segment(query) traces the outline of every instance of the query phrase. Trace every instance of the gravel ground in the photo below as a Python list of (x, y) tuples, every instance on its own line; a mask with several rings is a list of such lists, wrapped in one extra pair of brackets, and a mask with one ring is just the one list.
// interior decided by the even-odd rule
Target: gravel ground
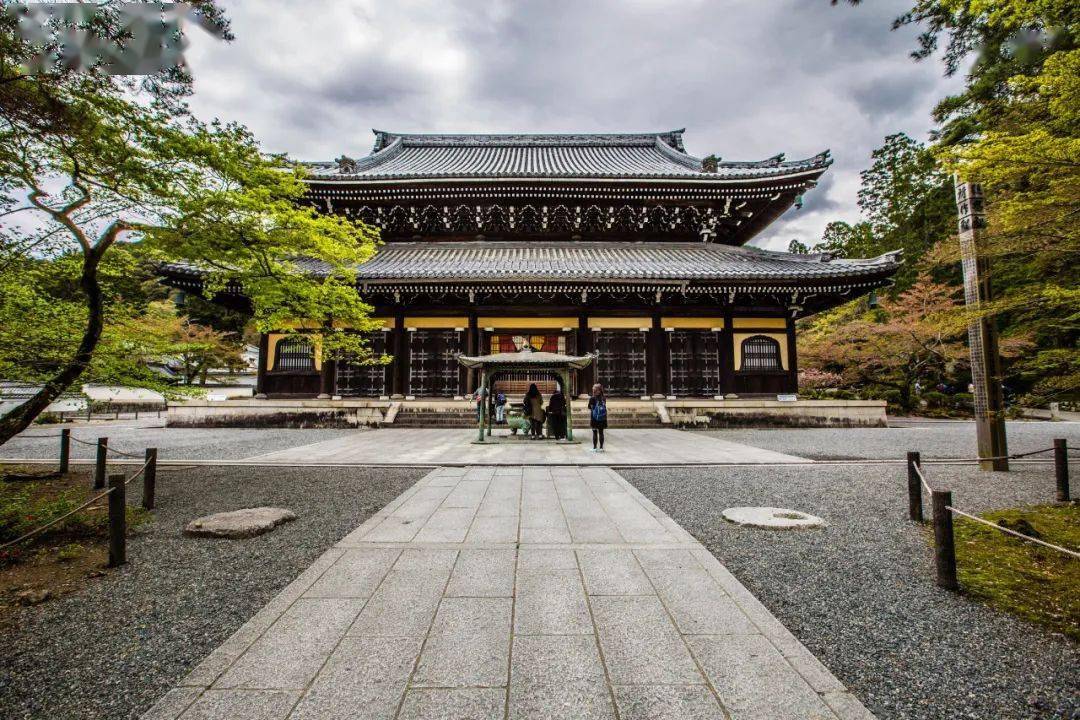
[[(0, 718), (92, 719), (136, 718), (329, 547), (425, 474), (425, 469), (280, 469), (219, 467), (159, 472), (155, 516), (129, 543), (129, 565), (92, 580), (79, 592), (35, 607), (18, 609), (9, 628), (0, 630), (3, 657), (0, 672)], [(257, 505), (274, 505), (292, 508), (300, 518), (268, 534), (241, 541), (184, 538), (180, 530), (196, 516)], [(139, 502), (137, 489), (129, 502)]]
[[(288, 429), (254, 428), (199, 429), (162, 427), (159, 420), (150, 419), (136, 422), (125, 420), (88, 424), (34, 426), (0, 447), (0, 458), (55, 458), (59, 453), (59, 434), (61, 427), (70, 427), (74, 438), (94, 443), (99, 436), (109, 437), (110, 448), (141, 455), (146, 447), (157, 447), (161, 459), (224, 459), (233, 460), (337, 438), (365, 431), (357, 429)], [(94, 446), (72, 442), (72, 458), (94, 458), (96, 450)]]
[[(855, 428), (735, 429), (696, 431), (722, 439), (812, 459), (864, 459), (903, 458), (907, 450), (920, 451), (923, 457), (973, 457), (977, 454), (974, 421), (939, 421), (905, 418), (896, 420), (904, 426), (885, 428)], [(1064, 422), (1015, 421), (1006, 423), (1009, 453), (1020, 453), (1050, 447), (1054, 438), (1066, 438), (1070, 446), (1080, 448), (1080, 423)], [(1049, 453), (1038, 457), (1052, 457)]]
[[(1080, 646), (1062, 637), (934, 586), (932, 552), (923, 530), (907, 521), (906, 474), (901, 466), (858, 466), (620, 470), (621, 474), (685, 528), (696, 536), (881, 719), (1030, 718), (1080, 718)], [(979, 510), (1043, 502), (1053, 499), (1053, 469), (1029, 466), (1007, 474), (982, 473), (970, 466), (926, 465), (932, 486), (952, 489), (959, 508)], [(830, 526), (822, 530), (768, 531), (733, 526), (718, 518), (722, 508), (747, 505), (780, 506), (825, 517)], [(791, 444), (791, 433), (776, 433)]]

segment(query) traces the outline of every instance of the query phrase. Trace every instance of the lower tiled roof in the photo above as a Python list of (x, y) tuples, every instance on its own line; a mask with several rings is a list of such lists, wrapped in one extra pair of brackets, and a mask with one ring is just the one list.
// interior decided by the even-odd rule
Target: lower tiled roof
[(898, 254), (892, 253), (868, 260), (841, 260), (822, 255), (801, 255), (706, 243), (548, 242), (395, 242), (383, 246), (372, 260), (359, 267), (359, 281), (398, 280), (485, 281), (634, 280), (769, 280), (838, 279), (892, 274), (900, 265)]
[[(697, 242), (674, 243), (590, 242), (557, 241), (517, 242), (480, 241), (462, 242), (416, 241), (388, 243), (380, 248), (375, 257), (358, 267), (357, 280), (361, 283), (396, 282), (465, 282), (598, 281), (629, 280), (766, 282), (803, 281), (838, 281), (890, 277), (901, 264), (899, 253), (890, 253), (871, 259), (836, 259), (823, 254), (800, 255), (759, 249)], [(175, 262), (161, 268), (164, 274), (195, 276), (202, 274), (197, 266)], [(328, 269), (319, 261), (300, 259), (299, 266), (317, 276)]]

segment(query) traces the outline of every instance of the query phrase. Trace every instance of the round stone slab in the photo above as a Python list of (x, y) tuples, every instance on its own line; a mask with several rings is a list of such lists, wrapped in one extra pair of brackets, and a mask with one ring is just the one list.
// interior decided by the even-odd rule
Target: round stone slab
[(821, 527), (827, 524), (822, 518), (793, 510), (773, 507), (736, 507), (725, 509), (722, 513), (722, 517), (733, 523), (755, 527), (774, 529), (791, 529)]
[(262, 534), (285, 522), (295, 520), (297, 516), (291, 510), (272, 507), (257, 507), (214, 514), (198, 518), (187, 525), (184, 531), (186, 535), (231, 538), (247, 538)]

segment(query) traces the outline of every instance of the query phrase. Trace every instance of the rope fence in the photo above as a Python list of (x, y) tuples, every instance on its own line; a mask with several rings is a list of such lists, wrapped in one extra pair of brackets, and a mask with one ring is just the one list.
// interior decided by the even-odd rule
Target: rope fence
[(0, 545), (0, 551), (19, 544), (35, 536), (74, 515), (92, 505), (102, 498), (110, 494), (113, 491), (110, 489), (96, 495), (81, 505), (59, 517), (41, 526), (30, 531), (15, 539)]
[[(953, 527), (953, 516), (958, 515), (1020, 539), (1061, 553), (1074, 559), (1080, 559), (1079, 552), (1029, 536), (959, 509), (953, 505), (952, 492), (933, 488), (925, 476), (919, 452), (912, 451), (907, 453), (909, 508), (909, 520), (923, 523), (923, 490), (929, 493), (931, 498), (936, 574), (936, 582), (940, 587), (955, 591), (960, 589), (958, 580)], [(1006, 456), (1010, 459), (1049, 452), (1054, 452), (1055, 480), (1056, 487), (1055, 500), (1059, 502), (1071, 502), (1069, 484), (1068, 449), (1066, 439), (1055, 439), (1053, 447), (1026, 453)]]
[[(85, 445), (95, 446), (97, 451), (95, 462), (93, 489), (102, 491), (77, 507), (50, 521), (0, 546), (2, 551), (31, 539), (93, 505), (103, 498), (108, 500), (109, 568), (126, 563), (126, 487), (141, 477), (143, 482), (142, 507), (147, 510), (152, 510), (155, 502), (156, 476), (158, 460), (157, 448), (147, 448), (143, 457), (145, 461), (129, 476), (122, 473), (108, 475), (108, 487), (105, 489), (105, 476), (109, 454), (108, 437), (98, 437), (95, 443), (73, 437), (67, 428), (52, 437), (61, 437), (59, 472), (65, 475), (70, 469), (70, 444), (72, 440)], [(110, 452), (125, 457), (139, 459), (140, 455), (119, 451), (114, 448)]]

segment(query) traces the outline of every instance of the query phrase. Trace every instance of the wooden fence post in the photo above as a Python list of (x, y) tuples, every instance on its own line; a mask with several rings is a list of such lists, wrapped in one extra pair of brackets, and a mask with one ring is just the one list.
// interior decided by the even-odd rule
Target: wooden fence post
[(109, 552), (108, 567), (116, 567), (126, 563), (126, 487), (124, 474), (112, 474), (109, 478), (108, 512)]
[(1069, 502), (1070, 496), (1068, 458), (1067, 453), (1068, 452), (1066, 439), (1054, 439), (1054, 456), (1056, 487), (1056, 500), (1060, 502)]
[(909, 500), (909, 520), (920, 523), (924, 522), (922, 495), (922, 484), (917, 468), (921, 466), (921, 460), (920, 453), (916, 451), (908, 451), (907, 456), (908, 490)]
[(60, 445), (59, 468), (60, 475), (69, 473), (70, 451), (70, 429), (61, 429), (61, 436)]
[(935, 558), (937, 574), (937, 586), (954, 591), (960, 590), (957, 575), (952, 513), (947, 507), (952, 505), (951, 491), (932, 490), (933, 519), (935, 542)]
[(152, 510), (154, 506), (156, 479), (157, 448), (146, 448), (146, 465), (143, 475), (143, 490), (142, 505), (145, 510)]
[(101, 489), (105, 487), (105, 479), (107, 459), (107, 451), (108, 437), (102, 437), (98, 439), (96, 451), (96, 458), (94, 476), (94, 489)]

